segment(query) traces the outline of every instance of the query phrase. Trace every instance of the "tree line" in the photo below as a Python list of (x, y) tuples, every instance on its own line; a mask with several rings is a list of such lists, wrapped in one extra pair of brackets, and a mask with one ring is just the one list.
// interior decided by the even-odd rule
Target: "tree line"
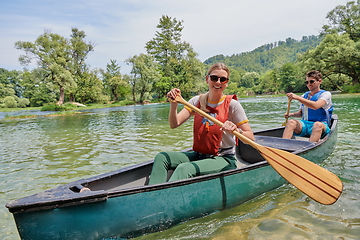
[[(188, 98), (194, 95), (207, 90), (204, 79), (207, 67), (216, 62), (223, 62), (229, 66), (231, 73), (227, 94), (247, 95), (305, 91), (306, 87), (303, 83), (305, 72), (315, 69), (321, 71), (324, 76), (324, 89), (348, 92), (360, 92), (359, 76), (360, 70), (360, 12), (359, 1), (350, 1), (343, 6), (339, 5), (327, 14), (328, 24), (324, 25), (318, 36), (305, 36), (299, 41), (291, 38), (261, 46), (252, 51), (230, 56), (218, 55), (201, 62), (197, 57), (198, 55), (189, 43), (182, 41), (183, 22), (165, 15), (161, 17), (154, 37), (145, 44), (146, 53), (132, 56), (124, 61), (132, 68), (130, 74), (122, 74), (121, 69), (116, 60), (111, 59), (105, 69), (91, 69), (86, 60), (89, 54), (95, 50), (96, 44), (87, 41), (85, 32), (73, 27), (69, 39), (47, 30), (33, 42), (17, 41), (14, 47), (25, 52), (19, 58), (20, 63), (25, 67), (25, 71), (7, 70), (0, 67), (0, 107), (15, 107), (40, 106), (50, 103), (61, 105), (66, 102), (93, 103), (106, 103), (110, 101), (129, 101), (136, 102), (164, 100), (167, 92), (174, 87), (180, 88), (184, 97)], [(26, 70), (27, 65), (36, 60), (37, 67), (32, 70)]]

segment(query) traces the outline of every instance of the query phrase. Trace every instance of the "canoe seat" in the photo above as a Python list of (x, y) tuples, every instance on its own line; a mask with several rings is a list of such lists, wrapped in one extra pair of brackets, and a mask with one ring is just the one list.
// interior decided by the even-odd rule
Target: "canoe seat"
[[(312, 142), (293, 139), (285, 139), (277, 137), (263, 136), (259, 135), (255, 135), (255, 142), (263, 146), (279, 149), (290, 152), (293, 152), (305, 148), (309, 147), (316, 144)], [(244, 163), (244, 161), (249, 163), (253, 163), (260, 162), (265, 160), (258, 151), (251, 146), (240, 141), (236, 148), (236, 156), (240, 163)]]
[(315, 143), (307, 141), (292, 139), (287, 139), (274, 137), (264, 136), (255, 136), (255, 142), (261, 145), (265, 146), (279, 149), (284, 150), (289, 152), (293, 152), (303, 148), (306, 148), (310, 146), (315, 144)]

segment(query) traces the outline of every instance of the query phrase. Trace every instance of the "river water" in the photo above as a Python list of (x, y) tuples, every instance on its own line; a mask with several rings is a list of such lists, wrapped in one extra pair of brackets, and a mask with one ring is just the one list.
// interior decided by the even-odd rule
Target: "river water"
[[(192, 145), (192, 122), (188, 121), (182, 126), (176, 129), (170, 129), (167, 120), (169, 104), (151, 104), (143, 106), (129, 106), (94, 110), (72, 116), (40, 117), (25, 119), (5, 120), (4, 116), (18, 113), (0, 113), (0, 240), (16, 240), (20, 239), (12, 216), (4, 206), (7, 202), (63, 184), (150, 160), (160, 151), (181, 150)], [(343, 180), (344, 188), (342, 195), (336, 203), (330, 206), (322, 205), (312, 200), (291, 185), (286, 185), (257, 197), (237, 207), (222, 211), (177, 225), (167, 230), (142, 236), (136, 239), (207, 239), (211, 240), (248, 239), (360, 239), (360, 134), (360, 95), (332, 95), (335, 106), (335, 112), (339, 117), (339, 129), (337, 146), (332, 155), (320, 165), (333, 172)], [(255, 97), (240, 100), (246, 112), (254, 131), (280, 126), (284, 121), (283, 115), (287, 107), (287, 97)], [(296, 111), (300, 104), (293, 102), (290, 111)]]

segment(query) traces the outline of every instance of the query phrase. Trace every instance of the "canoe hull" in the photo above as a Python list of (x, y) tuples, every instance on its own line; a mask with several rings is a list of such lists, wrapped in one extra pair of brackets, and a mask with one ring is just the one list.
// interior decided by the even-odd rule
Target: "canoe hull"
[[(152, 165), (152, 161), (130, 168), (63, 185), (42, 195), (49, 199), (58, 198), (50, 203), (35, 195), (11, 202), (7, 206), (13, 214), (21, 239), (99, 239), (115, 237), (130, 238), (147, 233), (163, 230), (183, 221), (204, 216), (219, 210), (233, 207), (280, 186), (287, 182), (265, 161), (256, 163), (236, 169), (174, 182), (154, 185), (150, 186), (146, 185)], [(334, 149), (337, 136), (337, 117), (332, 129), (332, 133), (317, 143), (311, 144), (305, 142), (303, 147), (293, 153), (319, 164), (330, 155)], [(131, 179), (132, 173), (138, 169), (144, 177), (133, 177), (132, 181), (141, 186), (135, 187), (121, 183), (122, 189), (117, 189), (114, 182), (107, 185), (108, 180), (129, 172), (125, 179)], [(278, 128), (268, 131), (259, 132), (258, 135), (279, 137), (284, 128)], [(87, 186), (92, 190), (81, 193), (75, 193), (76, 186)], [(36, 197), (42, 201), (34, 200)]]
[(197, 218), (213, 212), (238, 205), (263, 193), (283, 185), (286, 181), (269, 166), (263, 166), (259, 167), (252, 170), (199, 182), (195, 182), (184, 185), (117, 197), (111, 197), (104, 201), (68, 207), (21, 213), (13, 213), (17, 226), (25, 226), (18, 228), (20, 235), (23, 239), (39, 239), (39, 236), (47, 236), (47, 239), (97, 239), (107, 237), (119, 236), (127, 238), (138, 236), (145, 233), (154, 232), (165, 229), (173, 225), (188, 219)]

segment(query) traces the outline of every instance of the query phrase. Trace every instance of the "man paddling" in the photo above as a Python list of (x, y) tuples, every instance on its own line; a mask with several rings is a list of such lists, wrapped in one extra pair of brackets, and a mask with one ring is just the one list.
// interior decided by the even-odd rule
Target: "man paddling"
[(309, 137), (309, 141), (316, 142), (330, 131), (330, 121), (333, 110), (333, 105), (331, 99), (331, 94), (329, 91), (321, 90), (320, 86), (322, 82), (322, 74), (318, 71), (313, 70), (308, 72), (306, 75), (306, 79), (305, 83), (308, 87), (309, 91), (300, 96), (290, 92), (285, 95), (291, 100), (298, 100), (301, 104), (300, 110), (294, 113), (284, 114), (284, 118), (295, 117), (301, 117), (301, 120), (289, 119), (287, 123), (282, 137), (288, 139), (292, 138), (293, 135), (303, 137)]

